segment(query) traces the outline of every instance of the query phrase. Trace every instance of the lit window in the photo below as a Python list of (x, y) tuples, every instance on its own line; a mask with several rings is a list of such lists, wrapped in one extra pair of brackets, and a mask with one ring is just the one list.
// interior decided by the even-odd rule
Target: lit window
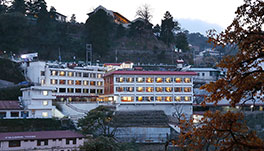
[(175, 92), (182, 92), (182, 88), (180, 87), (176, 87), (174, 88)]
[(75, 83), (75, 85), (81, 85), (81, 81), (80, 80), (76, 80)]
[(147, 87), (146, 90), (146, 92), (153, 92), (153, 87)]
[(57, 84), (57, 80), (53, 79), (51, 79), (51, 84), (53, 85)]
[(171, 102), (172, 101), (172, 97), (166, 97), (165, 100), (167, 102)]
[(142, 96), (138, 96), (137, 99), (137, 101), (143, 101), (143, 97)]
[(184, 82), (187, 83), (191, 83), (191, 79), (189, 78), (184, 78)]
[(98, 81), (97, 84), (97, 86), (102, 86), (102, 81)]
[(151, 102), (152, 100), (153, 102), (153, 97), (146, 97), (147, 101)]
[(48, 101), (44, 101), (42, 102), (43, 106), (47, 106), (48, 105)]
[(41, 81), (41, 85), (44, 85), (45, 84), (45, 80), (43, 78)]
[(76, 72), (76, 77), (81, 77), (82, 73), (80, 72)]
[(175, 101), (181, 101), (181, 97), (180, 96), (176, 96), (175, 99)]
[(156, 77), (156, 82), (159, 83), (163, 82), (163, 78), (159, 78), (161, 77), (157, 78)]
[(53, 70), (52, 72), (51, 70), (51, 75), (53, 76), (57, 76), (57, 71)]
[(184, 92), (191, 92), (191, 87), (185, 87), (184, 90)]
[(116, 88), (117, 92), (123, 92), (124, 90), (124, 88), (122, 87), (118, 87)]
[(68, 72), (68, 76), (71, 77), (73, 76), (73, 72)]
[(185, 96), (184, 99), (184, 101), (191, 101), (191, 97), (187, 96)]
[(134, 98), (129, 96), (130, 97), (125, 96), (123, 97), (121, 97), (121, 101), (124, 102), (133, 102), (134, 100)]
[(146, 77), (146, 82), (149, 83), (153, 83), (153, 78), (149, 77), (147, 79)]
[(172, 82), (172, 78), (166, 78), (165, 82), (166, 80), (166, 83), (171, 83)]
[(102, 78), (102, 74), (98, 74), (98, 76), (97, 74), (98, 78)]
[(141, 83), (144, 82), (144, 78), (140, 77), (138, 77), (137, 80), (137, 82)]
[(127, 78), (127, 82), (131, 83), (134, 82), (134, 78), (129, 77), (131, 78)]
[(90, 81), (90, 85), (95, 86), (95, 81)]
[(143, 87), (137, 87), (137, 92), (143, 92), (144, 91)]
[(89, 93), (89, 89), (83, 89), (83, 93)]
[(59, 74), (61, 76), (65, 76), (65, 72), (64, 71), (60, 71)]
[(83, 81), (83, 85), (88, 85), (88, 81), (84, 80), (86, 81)]
[(66, 80), (59, 80), (59, 84), (63, 85), (66, 84)]
[(163, 88), (161, 87), (156, 87), (156, 92), (163, 92)]
[(68, 80), (68, 85), (73, 85), (73, 80)]
[(117, 77), (117, 82), (123, 83), (124, 82), (124, 78), (123, 77), (119, 77), (118, 79)]
[(133, 92), (134, 90), (134, 88), (132, 87), (127, 87), (127, 91), (129, 92)]
[(162, 97), (161, 96), (157, 96), (159, 97), (156, 97), (156, 101), (162, 101)]
[(42, 116), (44, 117), (48, 117), (48, 112), (42, 112)]
[(172, 88), (170, 87), (166, 87), (165, 91), (166, 89), (166, 92), (172, 92)]
[(48, 95), (48, 91), (42, 91), (42, 93), (45, 97), (46, 96)]
[(74, 93), (74, 89), (72, 88), (68, 88), (67, 91), (69, 93)]
[(177, 83), (181, 83), (182, 81), (182, 79), (180, 78), (176, 78), (175, 81)]

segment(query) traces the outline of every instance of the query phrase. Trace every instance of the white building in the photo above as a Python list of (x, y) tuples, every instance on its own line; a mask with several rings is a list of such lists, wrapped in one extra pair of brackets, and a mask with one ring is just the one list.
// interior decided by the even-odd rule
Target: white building
[(201, 83), (207, 83), (212, 82), (218, 80), (220, 76), (220, 72), (222, 72), (218, 69), (212, 68), (190, 68), (186, 70), (189, 71), (196, 72), (197, 74), (194, 78), (194, 82)]
[(85, 136), (76, 132), (65, 130), (63, 131), (48, 131), (26, 132), (14, 132), (0, 133), (0, 150), (3, 151), (56, 151), (72, 151), (79, 150), (79, 147), (84, 144), (85, 138)]
[(176, 108), (178, 108), (187, 115), (192, 115), (193, 89), (193, 77), (197, 74), (194, 72), (183, 72), (161, 71), (112, 71), (114, 72), (107, 73), (104, 78), (105, 82), (105, 99), (109, 101), (113, 101), (118, 104), (117, 110), (162, 110), (168, 115), (172, 115)]
[(54, 87), (33, 86), (30, 87), (21, 89), (22, 93), (22, 97), (19, 97), (20, 102), (23, 104), (24, 108), (24, 110), (28, 111), (28, 117), (31, 118), (52, 118), (53, 112), (53, 111), (55, 108), (56, 107), (52, 106), (52, 100), (55, 99), (56, 99), (56, 97), (52, 95), (52, 91), (56, 90), (55, 89)]
[(61, 101), (66, 101), (64, 100), (73, 101), (94, 101), (100, 95), (104, 93), (104, 83), (103, 76), (105, 72), (106, 67), (94, 66), (89, 66), (79, 67), (75, 64), (69, 65), (65, 64), (49, 63), (39, 61), (37, 62), (30, 62), (24, 64), (25, 72), (25, 76), (32, 82), (37, 85), (55, 87), (54, 95)]
[(22, 106), (19, 101), (1, 100), (0, 103), (0, 119), (16, 119), (27, 118), (28, 116), (28, 112), (24, 110)]

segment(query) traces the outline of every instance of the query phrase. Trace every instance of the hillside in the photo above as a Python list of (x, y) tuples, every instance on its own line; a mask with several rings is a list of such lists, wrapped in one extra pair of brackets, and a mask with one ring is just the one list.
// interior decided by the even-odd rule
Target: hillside
[(0, 80), (5, 80), (11, 82), (18, 83), (24, 81), (25, 81), (25, 79), (23, 75), (22, 76), (22, 72), (19, 67), (19, 64), (14, 63), (7, 59), (4, 59), (0, 58)]

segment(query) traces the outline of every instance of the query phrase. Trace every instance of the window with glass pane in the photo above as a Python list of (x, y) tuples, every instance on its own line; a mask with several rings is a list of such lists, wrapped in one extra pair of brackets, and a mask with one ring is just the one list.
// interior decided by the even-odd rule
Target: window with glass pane
[(51, 71), (51, 76), (57, 76), (58, 72), (54, 70)]
[(81, 80), (76, 80), (75, 83), (75, 85), (81, 85)]
[(146, 87), (146, 92), (153, 92), (153, 87)]
[(134, 92), (134, 87), (127, 87), (127, 92)]
[(191, 87), (185, 87), (184, 90), (184, 92), (191, 92)]
[(181, 96), (176, 96), (175, 99), (175, 101), (181, 101)]
[(59, 74), (59, 76), (65, 76), (65, 71), (60, 71)]
[(73, 80), (68, 80), (68, 85), (73, 85)]
[(181, 83), (182, 82), (182, 78), (175, 78), (175, 82), (177, 83)]
[(89, 89), (83, 89), (83, 93), (89, 93)]
[(159, 77), (157, 78), (156, 79), (157, 84), (158, 83), (162, 83), (163, 82), (163, 78)]
[(184, 99), (184, 101), (191, 101), (191, 97), (189, 96), (185, 96)]
[(146, 101), (150, 101), (149, 102), (153, 101), (153, 97), (146, 97)]
[(61, 93), (65, 93), (66, 92), (66, 88), (59, 88), (59, 92)]
[(149, 83), (153, 83), (153, 78), (149, 77), (147, 79), (146, 77), (146, 82)]
[(172, 92), (172, 88), (170, 87), (166, 87), (166, 92)]
[(89, 73), (83, 73), (83, 77), (89, 77)]
[(156, 96), (156, 101), (162, 101), (163, 97), (159, 96), (157, 98)]
[(83, 83), (83, 85), (88, 85), (88, 81), (86, 80), (84, 80)]
[(171, 83), (172, 82), (172, 78), (169, 77), (165, 79), (166, 83)]
[(156, 87), (156, 92), (163, 92), (163, 88), (161, 87)]
[(165, 101), (167, 102), (171, 102), (172, 101), (172, 97), (168, 96), (170, 97), (165, 97)]
[(67, 88), (67, 92), (70, 93), (74, 93), (74, 89), (72, 88)]
[(187, 83), (191, 83), (191, 78), (184, 78), (184, 82)]
[(97, 86), (102, 86), (103, 82), (101, 81), (97, 81)]
[(134, 78), (130, 77), (126, 79), (126, 82), (130, 83), (134, 82)]
[(122, 87), (117, 87), (116, 90), (118, 92), (123, 92), (124, 90), (124, 88)]
[(136, 96), (136, 101), (141, 101), (139, 102), (143, 101), (143, 97), (142, 96), (138, 96), (137, 98)]
[(51, 79), (51, 84), (53, 85), (57, 84), (57, 80), (53, 79)]
[(138, 77), (137, 80), (138, 83), (140, 83), (144, 82), (144, 78), (142, 77)]
[(63, 85), (66, 84), (66, 80), (59, 80), (59, 84)]
[(76, 77), (81, 77), (82, 75), (82, 73), (80, 72), (76, 72)]
[(73, 72), (68, 72), (68, 76), (71, 77), (73, 77)]
[(175, 92), (182, 92), (182, 88), (180, 87), (176, 87), (174, 88)]
[(90, 81), (90, 85), (93, 86), (95, 86), (95, 81)]
[(142, 87), (137, 87), (137, 92), (143, 92), (144, 90), (144, 88)]

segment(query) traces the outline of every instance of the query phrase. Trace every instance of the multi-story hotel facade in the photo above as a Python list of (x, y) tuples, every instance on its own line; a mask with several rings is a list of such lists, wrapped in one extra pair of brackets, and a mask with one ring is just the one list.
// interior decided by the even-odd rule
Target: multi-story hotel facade
[(119, 110), (163, 110), (169, 115), (173, 114), (176, 108), (180, 108), (181, 112), (186, 112), (191, 115), (192, 114), (193, 92), (193, 77), (197, 74), (194, 72), (187, 72), (165, 71), (128, 71), (124, 70), (122, 71), (115, 71), (105, 74), (104, 79), (105, 87), (104, 85), (105, 98), (110, 101), (114, 101), (115, 103), (120, 104), (118, 107)]

